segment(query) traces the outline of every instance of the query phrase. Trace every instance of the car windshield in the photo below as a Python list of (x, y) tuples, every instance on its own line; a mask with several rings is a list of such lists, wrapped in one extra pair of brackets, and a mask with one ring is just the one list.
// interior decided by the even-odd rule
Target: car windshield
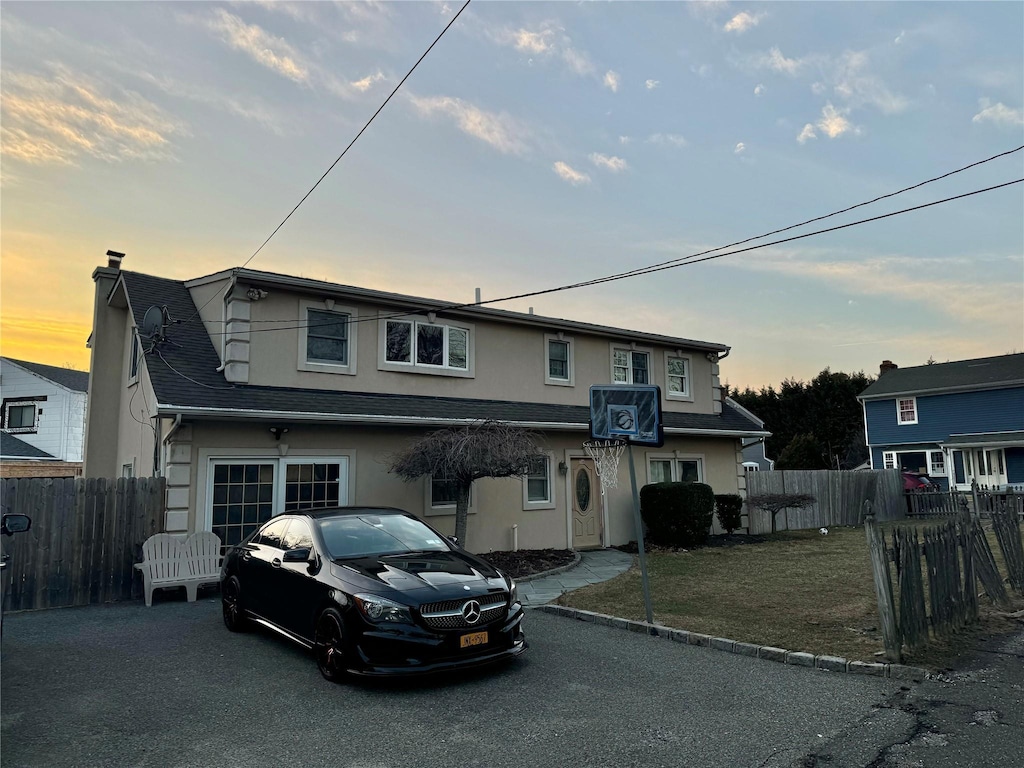
[(417, 520), (401, 515), (367, 515), (350, 515), (321, 519), (319, 525), (329, 555), (332, 559), (426, 551), (449, 551), (449, 547), (441, 536)]

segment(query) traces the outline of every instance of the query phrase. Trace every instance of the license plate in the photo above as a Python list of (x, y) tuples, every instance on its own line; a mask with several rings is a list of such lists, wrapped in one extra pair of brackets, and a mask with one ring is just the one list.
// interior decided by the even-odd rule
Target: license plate
[(462, 635), (460, 639), (460, 648), (467, 648), (486, 644), (488, 641), (488, 631), (479, 632)]

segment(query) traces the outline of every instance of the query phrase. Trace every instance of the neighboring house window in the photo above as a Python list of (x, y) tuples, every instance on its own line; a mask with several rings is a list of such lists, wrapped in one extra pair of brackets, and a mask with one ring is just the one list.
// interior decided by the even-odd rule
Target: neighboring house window
[(131, 347), (129, 364), (128, 369), (128, 374), (129, 384), (137, 381), (140, 362), (142, 352), (137, 330), (133, 328), (131, 334)]
[(355, 312), (354, 308), (337, 306), (329, 300), (323, 302), (301, 300), (300, 305), (300, 316), (303, 320), (299, 329), (298, 370), (350, 375), (356, 374), (356, 341), (358, 335), (352, 322)]
[(648, 463), (648, 475), (650, 483), (667, 482), (703, 482), (703, 457), (698, 456), (670, 457), (650, 456)]
[(916, 398), (902, 398), (897, 400), (898, 424), (917, 424), (918, 420), (916, 406)]
[(569, 386), (574, 385), (574, 368), (572, 339), (557, 335), (545, 334), (546, 364), (545, 383), (554, 385)]
[(760, 471), (760, 467), (754, 463), (744, 463), (744, 469), (745, 473), (749, 473), (756, 472)]
[(691, 362), (689, 357), (666, 354), (666, 397), (670, 399), (692, 399), (690, 368)]
[(985, 450), (978, 449), (976, 452), (977, 465), (978, 469), (978, 476), (990, 474), (990, 467), (987, 466)]
[(895, 452), (885, 451), (887, 452), (883, 452), (883, 467), (886, 469), (896, 469), (896, 456)]
[(37, 432), (38, 417), (41, 411), (38, 407), (38, 400), (11, 400), (3, 403), (3, 430), (12, 433), (33, 433)]
[(122, 465), (122, 478), (134, 478), (134, 467), (132, 463), (127, 463)]
[(945, 458), (943, 452), (939, 451), (934, 451), (929, 453), (929, 474), (935, 476), (943, 476), (946, 474), (945, 463)]
[(406, 370), (423, 373), (437, 373), (449, 375), (463, 375), (471, 373), (471, 327), (467, 326), (416, 320), (388, 319), (384, 321), (384, 332), (381, 342), (383, 362), (379, 367), (383, 370), (401, 371)]
[(627, 348), (612, 348), (612, 381), (617, 384), (650, 384), (650, 353), (646, 351), (638, 351)]
[(552, 490), (551, 473), (552, 458), (550, 454), (540, 454), (532, 458), (527, 475), (523, 478), (524, 492), (523, 509), (554, 508), (554, 502)]

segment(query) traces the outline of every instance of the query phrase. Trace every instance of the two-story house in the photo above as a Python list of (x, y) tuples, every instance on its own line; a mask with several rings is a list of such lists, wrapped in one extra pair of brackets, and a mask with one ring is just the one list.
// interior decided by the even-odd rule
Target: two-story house
[(0, 475), (7, 477), (55, 477), (78, 476), (82, 470), (87, 392), (89, 375), (85, 372), (0, 356), (0, 384), (2, 445), (0, 449)]
[[(514, 531), (521, 549), (622, 545), (635, 537), (626, 461), (620, 465), (620, 484), (602, 497), (594, 467), (581, 445), (589, 436), (589, 387), (593, 384), (660, 384), (663, 395), (664, 447), (634, 450), (640, 482), (700, 479), (722, 494), (744, 491), (741, 443), (769, 433), (722, 397), (718, 363), (730, 350), (724, 345), (477, 306), (454, 307), (445, 302), (241, 268), (182, 282), (120, 269), (121, 254), (111, 252), (108, 266), (97, 269), (86, 465), (89, 476), (108, 476), (131, 464), (138, 475), (163, 474), (167, 481), (166, 529), (171, 532), (214, 531), (226, 543), (235, 543), (272, 515), (311, 505), (356, 504), (397, 506), (421, 515), (449, 534), (454, 527), (454, 500), (443, 477), (409, 484), (388, 473), (388, 459), (433, 429), (491, 418), (528, 427), (540, 435), (544, 450), (528, 478), (484, 479), (473, 484), (467, 544), (476, 551), (511, 549)], [(140, 332), (151, 306), (162, 327), (154, 339)]]
[(902, 368), (887, 360), (880, 365), (880, 377), (859, 395), (864, 411), (866, 437), (873, 469), (892, 468), (929, 474), (941, 487), (968, 490), (973, 480), (983, 487), (997, 488), (1024, 483), (1024, 354), (1009, 355)]

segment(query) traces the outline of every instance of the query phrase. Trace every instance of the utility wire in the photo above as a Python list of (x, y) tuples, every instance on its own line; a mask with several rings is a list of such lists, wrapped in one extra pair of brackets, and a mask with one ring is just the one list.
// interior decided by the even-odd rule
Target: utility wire
[[(729, 246), (703, 251), (673, 260), (626, 272), (580, 282), (477, 302), (457, 303), (434, 308), (426, 311), (443, 312), (481, 306), (576, 289), (653, 273), (787, 243), (885, 219), (981, 194), (1024, 182), (1023, 178), (880, 215), (777, 240), (718, 253), (713, 253)], [(324, 323), (301, 323), (275, 328), (264, 328), (250, 329), (248, 333), (271, 332), (338, 325), (344, 322), (349, 325), (360, 322), (375, 321), (406, 317), (413, 314), (421, 314), (423, 310), (415, 312), (404, 311), (391, 314), (358, 316), (347, 320)], [(210, 332), (210, 336), (223, 335), (227, 332)], [(757, 238), (748, 238), (740, 243), (745, 243)]]
[[(391, 100), (406, 81), (468, 6), (472, 0), (467, 0), (413, 65), (384, 101), (334, 161), (277, 226), (266, 239), (243, 264), (241, 268), (245, 267), (255, 258), (336, 166), (384, 108)], [(216, 292), (184, 322), (189, 322), (217, 297)]]

